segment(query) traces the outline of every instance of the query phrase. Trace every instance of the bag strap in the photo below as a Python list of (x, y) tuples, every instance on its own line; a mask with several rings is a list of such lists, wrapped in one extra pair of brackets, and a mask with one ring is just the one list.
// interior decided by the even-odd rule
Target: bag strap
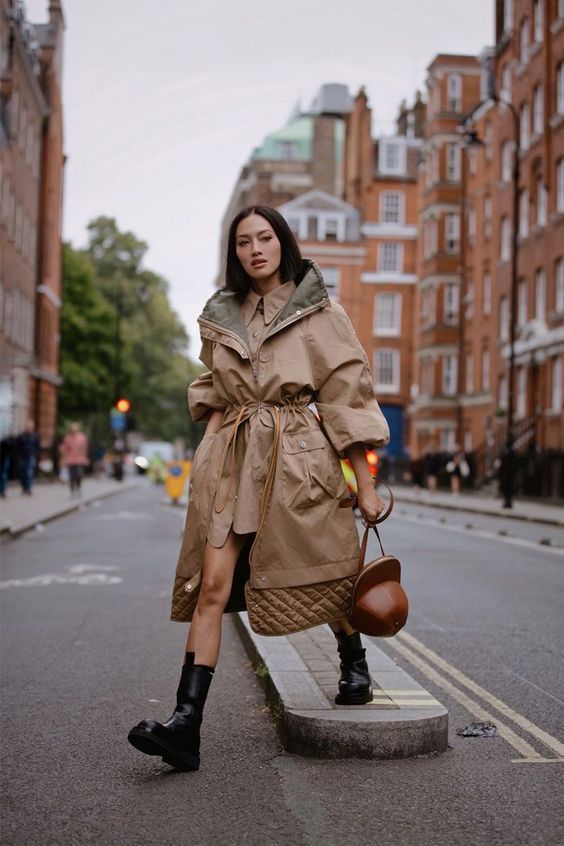
[(390, 500), (387, 508), (377, 519), (374, 524), (365, 524), (365, 529), (361, 543), (359, 555), (359, 562), (358, 573), (364, 568), (369, 531), (372, 528), (377, 536), (382, 555), (385, 556), (385, 552), (382, 543), (376, 524), (383, 522), (391, 513), (393, 509), (395, 501), (393, 493), (391, 489), (387, 483), (379, 479), (378, 484), (383, 484), (387, 489), (390, 496)]

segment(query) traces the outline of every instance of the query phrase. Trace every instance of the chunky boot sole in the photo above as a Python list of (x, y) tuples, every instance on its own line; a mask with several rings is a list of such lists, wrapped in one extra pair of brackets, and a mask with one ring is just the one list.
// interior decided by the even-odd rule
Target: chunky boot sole
[(169, 743), (163, 738), (159, 736), (150, 728), (146, 727), (136, 726), (128, 733), (128, 741), (137, 749), (147, 755), (161, 756), (163, 761), (169, 765), (177, 769), (189, 771), (195, 771), (199, 769), (200, 761), (199, 754), (187, 752), (181, 752)]
[(342, 705), (360, 705), (367, 704), (373, 701), (373, 691), (370, 687), (370, 690), (350, 694), (338, 693), (335, 699), (335, 704)]

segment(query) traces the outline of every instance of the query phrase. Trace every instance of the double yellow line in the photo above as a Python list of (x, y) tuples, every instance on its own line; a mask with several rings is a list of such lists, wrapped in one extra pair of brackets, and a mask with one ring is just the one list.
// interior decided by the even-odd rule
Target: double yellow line
[[(449, 694), (472, 714), (481, 720), (495, 722), (499, 734), (520, 755), (512, 762), (519, 763), (545, 763), (564, 762), (564, 744), (520, 714), (497, 697), (475, 682), (412, 635), (402, 631), (393, 639), (388, 640), (388, 644), (438, 686)], [(537, 741), (554, 753), (555, 757), (547, 757), (539, 752), (526, 740), (514, 731), (507, 723), (495, 716), (476, 699), (469, 695), (466, 691), (470, 692)]]

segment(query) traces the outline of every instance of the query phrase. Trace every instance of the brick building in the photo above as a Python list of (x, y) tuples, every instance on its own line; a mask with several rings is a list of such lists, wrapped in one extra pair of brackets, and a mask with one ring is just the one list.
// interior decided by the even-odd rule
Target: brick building
[(64, 159), (61, 90), (63, 33), (64, 23), (60, 1), (50, 0), (49, 22), (37, 26), (26, 21), (22, 2), (1, 0), (0, 17), (1, 64), (0, 69), (0, 144), (1, 162), (0, 185), (0, 290), (1, 297), (0, 434), (21, 431), (30, 416), (35, 420), (42, 446), (49, 447), (54, 437), (58, 386), (58, 344), (60, 297), (62, 180)]

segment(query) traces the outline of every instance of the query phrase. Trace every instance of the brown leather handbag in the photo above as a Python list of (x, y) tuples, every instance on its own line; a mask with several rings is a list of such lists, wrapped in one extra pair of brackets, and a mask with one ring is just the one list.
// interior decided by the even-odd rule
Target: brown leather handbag
[[(350, 625), (356, 630), (366, 635), (382, 637), (391, 637), (403, 628), (407, 620), (409, 607), (407, 597), (400, 583), (401, 567), (399, 560), (394, 556), (385, 554), (377, 527), (375, 524), (366, 526), (361, 545), (359, 557), (359, 570), (353, 589), (351, 610), (349, 616)], [(365, 560), (369, 529), (374, 528), (383, 555), (365, 565)], [(393, 494), (389, 488), (390, 496), (390, 503), (386, 511), (375, 523), (380, 523), (388, 517), (392, 510), (394, 502)]]

